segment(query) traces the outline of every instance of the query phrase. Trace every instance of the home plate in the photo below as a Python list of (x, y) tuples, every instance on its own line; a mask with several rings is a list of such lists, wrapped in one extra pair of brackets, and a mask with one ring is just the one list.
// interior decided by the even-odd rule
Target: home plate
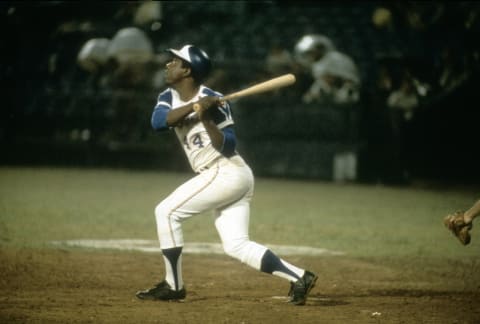
[[(313, 297), (309, 296), (308, 299), (310, 301), (318, 301), (316, 302), (323, 301), (331, 301), (331, 299), (327, 298)], [(288, 302), (290, 299), (290, 297), (288, 296), (272, 296), (272, 299), (281, 300)]]
[[(57, 246), (78, 247), (100, 249), (110, 249), (149, 252), (161, 252), (158, 241), (154, 240), (130, 239), (101, 240), (83, 239), (77, 240), (55, 241), (50, 242)], [(292, 246), (284, 245), (264, 244), (270, 249), (279, 255), (303, 255), (307, 256), (344, 255), (345, 253), (338, 251), (333, 251), (328, 249), (305, 246)], [(184, 244), (183, 251), (184, 253), (195, 254), (224, 254), (222, 244), (218, 243), (194, 242)]]

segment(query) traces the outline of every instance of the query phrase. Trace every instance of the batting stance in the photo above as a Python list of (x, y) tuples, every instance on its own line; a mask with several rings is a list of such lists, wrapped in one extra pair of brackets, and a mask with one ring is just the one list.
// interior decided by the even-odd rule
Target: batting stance
[(213, 211), (216, 217), (215, 225), (221, 239), (225, 253), (260, 271), (278, 276), (290, 281), (289, 301), (297, 306), (305, 304), (308, 294), (315, 284), (317, 277), (314, 273), (297, 267), (281, 259), (266, 247), (249, 239), (249, 223), (250, 203), (254, 188), (254, 178), (250, 168), (236, 150), (236, 137), (229, 103), (221, 100), (222, 95), (201, 84), (211, 71), (211, 61), (204, 51), (194, 45), (185, 45), (179, 50), (169, 48), (172, 58), (166, 65), (165, 81), (170, 86), (159, 95), (151, 120), (153, 130), (160, 131), (174, 129), (193, 170), (197, 175), (183, 184), (156, 206), (155, 213), (158, 235), (165, 265), (165, 279), (154, 287), (136, 294), (139, 299), (162, 300), (177, 300), (186, 298), (186, 291), (182, 276), (182, 248), (184, 244), (182, 229), (182, 222), (203, 212)]

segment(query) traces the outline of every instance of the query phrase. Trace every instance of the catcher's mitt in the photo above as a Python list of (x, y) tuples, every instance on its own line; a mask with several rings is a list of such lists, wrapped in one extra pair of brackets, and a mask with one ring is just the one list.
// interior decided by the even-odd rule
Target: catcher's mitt
[(464, 220), (464, 211), (457, 211), (456, 213), (450, 214), (445, 217), (443, 221), (445, 226), (458, 238), (463, 245), (466, 245), (470, 243), (471, 237), (469, 232), (472, 227), (472, 223), (466, 223)]

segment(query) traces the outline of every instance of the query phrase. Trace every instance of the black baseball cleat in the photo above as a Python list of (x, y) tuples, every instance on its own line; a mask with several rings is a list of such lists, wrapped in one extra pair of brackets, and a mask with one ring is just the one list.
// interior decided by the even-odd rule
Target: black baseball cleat
[(315, 283), (318, 278), (318, 276), (311, 272), (306, 270), (304, 274), (300, 279), (293, 283), (291, 283), (291, 287), (289, 293), (290, 298), (289, 302), (295, 305), (304, 305), (310, 292), (315, 285)]
[(140, 299), (147, 300), (154, 300), (173, 301), (178, 300), (185, 299), (186, 295), (186, 291), (184, 287), (183, 289), (177, 291), (172, 289), (170, 285), (166, 281), (162, 281), (152, 288), (144, 291), (140, 291), (136, 293), (136, 297)]

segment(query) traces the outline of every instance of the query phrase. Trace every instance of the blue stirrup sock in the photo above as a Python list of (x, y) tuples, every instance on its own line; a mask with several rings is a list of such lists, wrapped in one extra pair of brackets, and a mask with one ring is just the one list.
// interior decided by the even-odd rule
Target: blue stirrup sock
[(269, 250), (266, 250), (262, 258), (261, 262), (260, 271), (278, 276), (286, 279), (292, 282), (295, 282), (303, 276), (305, 271), (281, 259)]
[(167, 249), (162, 249), (162, 251), (165, 263), (166, 276), (165, 279), (172, 289), (179, 290), (183, 288), (182, 267), (181, 268), (182, 260), (182, 247), (177, 247), (173, 248)]

